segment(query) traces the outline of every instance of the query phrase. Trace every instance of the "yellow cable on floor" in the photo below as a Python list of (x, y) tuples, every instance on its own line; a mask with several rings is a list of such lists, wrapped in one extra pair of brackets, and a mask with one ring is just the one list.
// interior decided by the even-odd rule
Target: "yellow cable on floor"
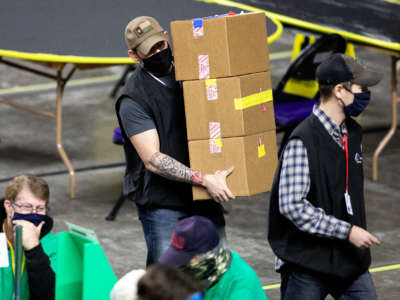
[[(400, 264), (394, 264), (390, 265), (371, 268), (369, 269), (370, 273), (375, 273), (380, 272), (393, 270), (400, 269)], [(274, 283), (276, 284), (271, 284), (263, 286), (263, 290), (268, 290), (280, 288), (280, 283)]]

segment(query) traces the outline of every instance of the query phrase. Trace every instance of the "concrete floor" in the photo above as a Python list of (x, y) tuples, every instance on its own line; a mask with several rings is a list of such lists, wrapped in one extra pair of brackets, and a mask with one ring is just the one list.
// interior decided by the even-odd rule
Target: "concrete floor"
[[(131, 269), (144, 268), (146, 251), (141, 226), (138, 220), (135, 207), (127, 201), (114, 222), (105, 221), (105, 217), (120, 194), (124, 159), (122, 148), (111, 143), (113, 129), (117, 124), (114, 109), (114, 101), (107, 97), (115, 82), (67, 87), (64, 98), (63, 129), (64, 147), (77, 171), (77, 191), (75, 199), (69, 200), (69, 180), (55, 147), (55, 122), (36, 115), (29, 114), (4, 105), (0, 105), (0, 193), (3, 194), (7, 179), (23, 172), (44, 174), (51, 187), (51, 213), (55, 219), (55, 232), (66, 230), (65, 221), (95, 230), (114, 271), (119, 278)], [(369, 230), (381, 240), (382, 244), (372, 249), (374, 266), (400, 264), (400, 186), (398, 182), (400, 175), (400, 134), (396, 134), (379, 159), (380, 177), (378, 183), (371, 180), (373, 151), (386, 132), (380, 131), (364, 135), (365, 189)], [(227, 218), (227, 232), (230, 248), (238, 252), (256, 271), (264, 285), (279, 282), (279, 276), (273, 269), (274, 256), (266, 240), (269, 192), (254, 196), (238, 198), (229, 204)], [(390, 60), (388, 56), (356, 47), (357, 54), (371, 65), (385, 73), (384, 81), (373, 89), (373, 100), (360, 121), (365, 128), (388, 126), (390, 121)], [(48, 83), (48, 80), (0, 64), (0, 92), (15, 87)], [(373, 273), (379, 299), (400, 299), (400, 269)], [(18, 91), (6, 96), (17, 102), (55, 111), (55, 89), (40, 89), (29, 92)], [(123, 66), (86, 71), (78, 71), (72, 80), (102, 76), (114, 76), (122, 72)], [(271, 61), (271, 72), (274, 85), (280, 79), (289, 63), (289, 57)], [(291, 51), (292, 35), (286, 32), (281, 39), (270, 46), (270, 53)], [(268, 299), (279, 299), (279, 289), (267, 289)], [(85, 167), (101, 166), (101, 168), (85, 171)]]

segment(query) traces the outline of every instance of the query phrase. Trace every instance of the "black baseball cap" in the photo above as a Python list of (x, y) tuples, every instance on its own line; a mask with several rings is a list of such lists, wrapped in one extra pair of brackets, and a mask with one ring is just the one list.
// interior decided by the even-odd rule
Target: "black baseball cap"
[(318, 67), (316, 73), (319, 84), (326, 85), (335, 85), (344, 82), (351, 82), (363, 86), (373, 86), (379, 83), (383, 76), (384, 75), (366, 66), (357, 59), (340, 53), (335, 53), (322, 62)]

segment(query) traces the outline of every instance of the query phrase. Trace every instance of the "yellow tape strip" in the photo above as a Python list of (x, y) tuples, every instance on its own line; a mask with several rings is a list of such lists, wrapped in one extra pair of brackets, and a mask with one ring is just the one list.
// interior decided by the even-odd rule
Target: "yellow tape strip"
[(53, 62), (67, 63), (84, 64), (123, 64), (138, 63), (133, 61), (128, 57), (91, 57), (79, 56), (59, 55), (44, 53), (33, 53), (14, 51), (12, 50), (0, 49), (0, 56), (4, 56), (17, 58), (21, 59), (38, 61)]
[(390, 2), (391, 3), (400, 5), (400, 0), (385, 0), (383, 1)]
[(222, 148), (222, 139), (220, 138), (212, 138), (214, 139), (209, 139), (213, 141), (214, 141), (217, 146), (221, 148)]
[(280, 283), (276, 283), (278, 284), (271, 284), (263, 286), (263, 290), (268, 290), (280, 288)]
[[(400, 264), (392, 264), (394, 265), (390, 265), (379, 267), (370, 268), (369, 271), (371, 273), (375, 273), (380, 272), (393, 270), (400, 269)], [(280, 283), (275, 283), (277, 284), (271, 284), (263, 286), (263, 289), (266, 290), (275, 289), (280, 288)]]
[(241, 98), (235, 98), (234, 101), (235, 109), (237, 110), (241, 110), (254, 106), (264, 103), (269, 102), (273, 100), (272, 89), (264, 91), (257, 93)]
[(258, 158), (260, 158), (266, 155), (265, 146), (264, 144), (260, 145), (258, 147)]
[(379, 272), (392, 270), (399, 269), (400, 269), (400, 264), (395, 264), (391, 265), (379, 267), (370, 268), (369, 270), (372, 274), (373, 273)]
[(206, 86), (215, 86), (217, 85), (216, 80), (217, 79), (206, 79), (205, 82)]
[(310, 22), (304, 21), (272, 12), (252, 6), (239, 3), (229, 0), (198, 0), (197, 1), (218, 4), (223, 6), (234, 7), (248, 11), (253, 11), (251, 12), (260, 11), (264, 12), (268, 17), (293, 26), (300, 27), (313, 31), (316, 31), (322, 33), (336, 33), (341, 35), (346, 38), (363, 43), (383, 48), (392, 49), (390, 50), (400, 51), (400, 43), (389, 42), (364, 36), (357, 34), (323, 26), (315, 24)]

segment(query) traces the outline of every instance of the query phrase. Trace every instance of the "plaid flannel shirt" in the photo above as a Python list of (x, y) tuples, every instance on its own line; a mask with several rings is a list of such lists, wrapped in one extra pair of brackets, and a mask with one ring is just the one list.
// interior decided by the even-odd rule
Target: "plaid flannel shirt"
[[(303, 143), (300, 139), (292, 139), (286, 146), (283, 155), (283, 161), (280, 175), (279, 192), (279, 209), (281, 214), (287, 218), (301, 231), (311, 234), (329, 238), (347, 239), (350, 231), (351, 225), (347, 222), (338, 219), (331, 215), (327, 215), (323, 209), (313, 206), (306, 198), (310, 188), (310, 177), (307, 151)], [(313, 108), (313, 113), (319, 120), (337, 144), (344, 150), (341, 140), (347, 131), (344, 121), (341, 126), (336, 125), (316, 104)], [(283, 266), (284, 262), (276, 256), (275, 269), (278, 270)]]

